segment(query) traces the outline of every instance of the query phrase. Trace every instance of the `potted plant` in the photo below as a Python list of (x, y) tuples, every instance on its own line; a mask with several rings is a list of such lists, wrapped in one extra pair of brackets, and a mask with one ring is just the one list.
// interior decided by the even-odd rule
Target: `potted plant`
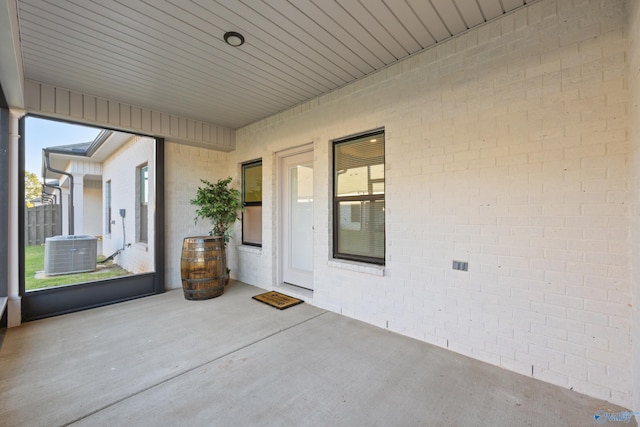
[(184, 239), (181, 261), (181, 274), (185, 298), (191, 300), (207, 299), (216, 297), (222, 294), (225, 286), (229, 280), (229, 270), (226, 263), (226, 245), (230, 238), (230, 229), (239, 217), (239, 212), (244, 210), (239, 190), (229, 187), (233, 178), (229, 177), (214, 183), (201, 179), (203, 185), (197, 189), (196, 197), (189, 202), (197, 207), (195, 222), (202, 217), (211, 220), (213, 226), (208, 237), (188, 237)]
[(189, 202), (197, 207), (195, 220), (196, 224), (199, 218), (211, 219), (213, 227), (209, 234), (213, 236), (219, 236), (224, 238), (225, 246), (230, 238), (230, 230), (236, 220), (240, 219), (238, 214), (244, 210), (239, 190), (230, 187), (232, 177), (228, 177), (224, 179), (219, 179), (215, 184), (203, 179), (200, 180), (205, 186), (197, 188), (196, 197)]

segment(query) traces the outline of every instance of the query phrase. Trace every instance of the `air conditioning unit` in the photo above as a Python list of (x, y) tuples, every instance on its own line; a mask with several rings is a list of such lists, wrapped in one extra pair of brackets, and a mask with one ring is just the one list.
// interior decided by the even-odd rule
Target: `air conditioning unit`
[(46, 275), (57, 275), (92, 271), (96, 270), (97, 246), (97, 238), (93, 236), (81, 235), (61, 235), (47, 238), (45, 240), (44, 266)]

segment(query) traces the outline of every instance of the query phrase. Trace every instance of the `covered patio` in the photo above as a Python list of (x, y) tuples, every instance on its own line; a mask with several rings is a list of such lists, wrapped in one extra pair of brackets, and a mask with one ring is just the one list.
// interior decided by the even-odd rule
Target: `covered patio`
[(264, 290), (234, 280), (220, 298), (204, 301), (186, 301), (180, 290), (106, 307), (24, 324), (6, 331), (0, 361), (0, 419), (3, 425), (94, 426), (127, 425), (143, 426), (312, 425), (351, 426), (453, 425), (496, 426), (593, 425), (595, 412), (619, 413), (623, 408), (530, 378), (306, 304), (280, 311), (250, 298)]
[[(0, 425), (132, 424), (272, 425), (591, 425), (597, 411), (640, 410), (640, 3), (636, 0), (449, 0), (161, 1), (101, 2), (10, 0), (0, 3), (0, 201), (0, 281), (0, 328), (5, 336), (0, 355)], [(113, 217), (106, 208), (96, 214), (97, 234), (122, 224), (122, 244), (156, 256), (148, 272), (86, 286), (26, 291), (23, 231), (24, 179), (29, 136), (24, 123), (33, 116), (154, 138), (153, 155), (111, 175), (137, 187), (126, 200), (113, 199)], [(185, 237), (209, 233), (206, 221), (195, 223), (192, 199), (202, 179), (213, 181), (230, 177), (235, 188), (256, 190), (251, 214), (236, 222), (226, 255), (233, 281), (223, 298), (193, 304), (181, 296), (180, 248)], [(302, 298), (306, 303), (279, 313), (249, 297), (273, 289)], [(103, 175), (101, 203), (108, 207), (111, 182)], [(102, 305), (106, 307), (40, 320), (45, 316)], [(148, 190), (142, 177), (153, 168), (156, 179)], [(124, 217), (131, 221), (136, 232), (125, 232)], [(347, 192), (338, 183), (353, 176)], [(46, 315), (31, 309), (54, 306)]]

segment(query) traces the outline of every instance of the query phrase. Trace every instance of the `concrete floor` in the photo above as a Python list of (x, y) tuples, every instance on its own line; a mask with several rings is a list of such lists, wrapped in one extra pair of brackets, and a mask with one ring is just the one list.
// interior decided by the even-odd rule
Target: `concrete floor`
[(251, 426), (256, 425), (291, 426), (593, 426), (595, 411), (619, 412), (625, 409), (517, 374), (305, 304), (281, 311), (250, 299), (264, 290), (233, 281), (222, 296), (208, 301), (185, 301), (180, 290), (129, 302), (29, 323), (7, 330), (0, 352), (0, 426)]

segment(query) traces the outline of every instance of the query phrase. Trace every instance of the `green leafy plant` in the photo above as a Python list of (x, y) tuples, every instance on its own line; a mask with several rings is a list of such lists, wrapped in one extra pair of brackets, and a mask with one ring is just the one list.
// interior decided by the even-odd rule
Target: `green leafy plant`
[(230, 230), (233, 225), (239, 218), (238, 214), (244, 210), (244, 208), (239, 190), (230, 187), (231, 177), (225, 179), (220, 179), (214, 183), (201, 179), (201, 182), (205, 185), (198, 188), (196, 193), (196, 197), (190, 201), (191, 204), (197, 206), (195, 222), (200, 218), (210, 219), (213, 225), (209, 235), (222, 236), (226, 244), (230, 238)]

